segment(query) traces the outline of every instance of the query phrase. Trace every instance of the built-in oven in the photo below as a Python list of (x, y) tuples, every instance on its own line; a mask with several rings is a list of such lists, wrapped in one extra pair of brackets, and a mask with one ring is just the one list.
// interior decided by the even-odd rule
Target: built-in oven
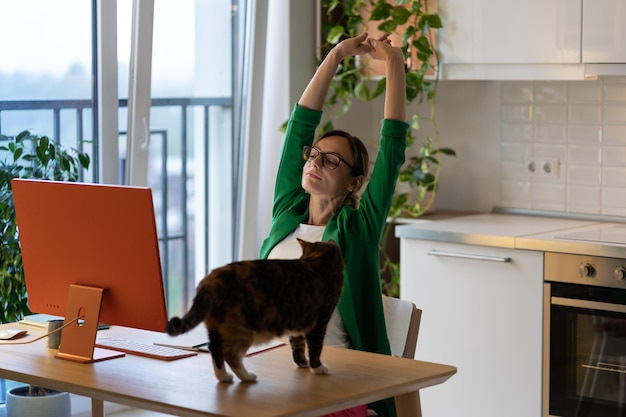
[(564, 417), (626, 417), (626, 259), (611, 258), (557, 253), (546, 253), (544, 275), (544, 318), (543, 417), (553, 416)]

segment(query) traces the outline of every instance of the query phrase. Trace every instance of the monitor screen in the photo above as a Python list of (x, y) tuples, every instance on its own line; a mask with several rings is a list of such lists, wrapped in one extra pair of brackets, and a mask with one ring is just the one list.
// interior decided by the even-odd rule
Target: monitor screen
[(34, 312), (64, 316), (68, 320), (66, 313), (70, 286), (83, 286), (103, 289), (99, 321), (103, 323), (163, 332), (167, 319), (162, 276), (151, 189), (142, 187), (15, 179), (12, 183), (18, 229), (30, 309)]

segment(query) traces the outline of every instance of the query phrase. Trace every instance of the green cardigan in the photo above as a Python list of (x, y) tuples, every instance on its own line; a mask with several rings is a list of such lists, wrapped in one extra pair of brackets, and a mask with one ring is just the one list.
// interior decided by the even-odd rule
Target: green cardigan
[[(379, 250), (379, 243), (393, 196), (400, 168), (405, 161), (406, 138), (409, 125), (401, 121), (384, 119), (382, 123), (379, 149), (371, 177), (361, 199), (359, 210), (344, 205), (326, 225), (322, 240), (334, 239), (341, 247), (346, 267), (344, 275), (344, 289), (338, 308), (348, 334), (352, 348), (376, 353), (391, 354), (385, 324), (381, 293)], [(296, 105), (289, 120), (276, 182), (271, 229), (261, 248), (261, 258), (267, 258), (272, 248), (308, 219), (309, 195), (301, 186), (302, 171), (305, 162), (302, 157), (302, 147), (313, 143), (316, 128), (320, 122), (322, 113)], [(371, 405), (381, 416), (395, 416), (395, 408), (391, 399)]]

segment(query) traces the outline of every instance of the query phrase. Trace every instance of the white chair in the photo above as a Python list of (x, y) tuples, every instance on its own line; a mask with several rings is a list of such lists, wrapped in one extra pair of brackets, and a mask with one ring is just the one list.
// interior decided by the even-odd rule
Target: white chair
[[(422, 312), (413, 303), (409, 301), (383, 295), (383, 305), (385, 317), (385, 321), (392, 355), (410, 359), (414, 359)], [(418, 390), (415, 394), (414, 401), (399, 402), (396, 398), (396, 406), (397, 410), (402, 409), (405, 415), (411, 415), (417, 417), (421, 417), (421, 408)], [(377, 414), (370, 409), (367, 416), (376, 416)]]
[(385, 317), (385, 321), (392, 355), (401, 357), (414, 359), (422, 311), (415, 306), (412, 302), (392, 297), (383, 296), (383, 305)]

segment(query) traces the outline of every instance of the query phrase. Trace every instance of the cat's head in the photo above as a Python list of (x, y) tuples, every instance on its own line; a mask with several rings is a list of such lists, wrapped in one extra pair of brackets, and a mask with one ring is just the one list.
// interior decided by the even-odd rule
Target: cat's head
[(302, 248), (302, 254), (301, 259), (306, 259), (310, 260), (317, 259), (323, 257), (327, 258), (338, 257), (343, 261), (341, 254), (341, 250), (338, 245), (334, 240), (330, 240), (326, 242), (322, 241), (314, 242), (310, 242), (297, 238), (298, 241)]

